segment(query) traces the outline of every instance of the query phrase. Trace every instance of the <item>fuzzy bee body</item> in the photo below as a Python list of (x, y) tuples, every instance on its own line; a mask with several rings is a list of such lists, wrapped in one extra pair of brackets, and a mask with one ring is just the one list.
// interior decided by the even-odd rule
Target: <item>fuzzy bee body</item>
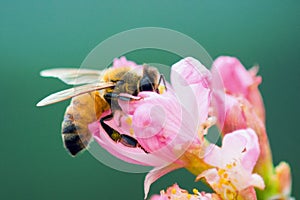
[[(90, 70), (85, 70), (81, 71), (76, 69), (52, 69), (41, 72), (41, 76), (54, 77), (58, 78), (69, 84), (77, 84), (90, 83), (85, 85), (79, 86), (55, 93), (47, 97), (38, 103), (37, 106), (43, 106), (59, 102), (67, 99), (72, 98), (70, 105), (67, 107), (62, 124), (62, 136), (65, 148), (67, 149), (72, 156), (74, 156), (86, 148), (91, 140), (92, 136), (88, 128), (88, 124), (100, 120), (100, 123), (109, 136), (116, 142), (120, 142), (126, 146), (133, 147), (139, 147), (143, 149), (134, 138), (118, 133), (116, 138), (116, 131), (106, 125), (104, 121), (112, 118), (115, 111), (120, 109), (118, 103), (118, 99), (123, 98), (123, 99), (132, 100), (134, 96), (137, 96), (140, 91), (153, 91), (158, 92), (158, 86), (162, 77), (156, 68), (145, 65), (133, 70), (131, 67), (126, 67), (110, 68), (104, 71)], [(100, 115), (110, 109), (112, 114), (101, 119), (100, 119)], [(120, 95), (125, 93), (133, 97), (122, 96)], [(78, 83), (73, 79), (79, 79)], [(91, 83), (93, 79), (95, 83)]]
[(70, 105), (67, 107), (62, 124), (62, 136), (64, 143), (65, 148), (69, 151), (71, 155), (75, 155), (79, 152), (87, 147), (92, 137), (88, 129), (88, 124), (89, 124), (95, 121), (100, 117), (103, 112), (109, 109), (108, 103), (100, 96), (99, 92), (93, 92), (85, 94), (72, 98)]

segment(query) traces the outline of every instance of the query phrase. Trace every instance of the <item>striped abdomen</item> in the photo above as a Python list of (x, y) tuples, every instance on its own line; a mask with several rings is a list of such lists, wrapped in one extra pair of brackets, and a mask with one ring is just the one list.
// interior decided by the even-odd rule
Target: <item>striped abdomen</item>
[(69, 106), (67, 107), (62, 124), (62, 135), (64, 143), (65, 148), (68, 150), (71, 155), (75, 156), (79, 152), (86, 148), (91, 140), (92, 136), (88, 129), (88, 124), (92, 123), (98, 119), (104, 111), (109, 109), (109, 106), (105, 100), (100, 96), (99, 92), (93, 92), (78, 96), (73, 98)]

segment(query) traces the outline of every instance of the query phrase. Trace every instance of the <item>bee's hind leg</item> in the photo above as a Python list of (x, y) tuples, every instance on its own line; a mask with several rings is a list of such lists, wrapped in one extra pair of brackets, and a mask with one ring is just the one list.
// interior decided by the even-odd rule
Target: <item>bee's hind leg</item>
[(116, 142), (120, 141), (121, 137), (121, 134), (115, 130), (105, 123), (105, 121), (111, 120), (113, 118), (113, 114), (109, 114), (111, 115), (108, 115), (100, 119), (100, 123), (105, 132), (107, 133), (112, 140)]
[(113, 114), (110, 114), (100, 119), (100, 123), (103, 128), (105, 131), (113, 141), (118, 142), (119, 142), (125, 146), (133, 148), (135, 148), (137, 147), (142, 149), (145, 153), (149, 153), (140, 145), (136, 139), (130, 136), (125, 134), (121, 134), (105, 123), (105, 121), (110, 120), (113, 118)]

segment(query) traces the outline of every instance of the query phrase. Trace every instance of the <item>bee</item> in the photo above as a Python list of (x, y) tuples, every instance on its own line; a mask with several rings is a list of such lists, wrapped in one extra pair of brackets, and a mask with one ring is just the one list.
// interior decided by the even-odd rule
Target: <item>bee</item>
[[(70, 104), (66, 109), (61, 129), (64, 145), (68, 152), (73, 156), (86, 149), (92, 139), (92, 135), (88, 128), (88, 124), (99, 120), (101, 126), (113, 141), (122, 143), (123, 145), (134, 148), (139, 148), (143, 149), (145, 153), (149, 153), (138, 143), (136, 139), (128, 135), (120, 133), (109, 126), (104, 122), (113, 118), (114, 114), (117, 110), (122, 111), (117, 100), (130, 101), (140, 100), (138, 93), (142, 91), (150, 91), (160, 93), (159, 86), (163, 83), (166, 91), (166, 83), (163, 75), (155, 68), (147, 65), (143, 65), (134, 70), (129, 66), (120, 67), (116, 68), (112, 67), (102, 71), (98, 70), (85, 69), (63, 68), (45, 70), (41, 72), (41, 76), (46, 77), (55, 77), (70, 85), (81, 85), (52, 94), (40, 101), (36, 106), (44, 106), (66, 100), (72, 98)], [(103, 112), (111, 110), (111, 114), (100, 118)]]

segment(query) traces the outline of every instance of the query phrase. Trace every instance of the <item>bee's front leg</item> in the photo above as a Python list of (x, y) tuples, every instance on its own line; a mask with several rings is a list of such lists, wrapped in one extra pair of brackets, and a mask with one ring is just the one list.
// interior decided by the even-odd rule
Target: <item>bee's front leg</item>
[(104, 94), (104, 98), (110, 105), (112, 102), (113, 101), (119, 100), (126, 101), (139, 100), (143, 98), (136, 96), (126, 93), (119, 93), (121, 94), (111, 92), (109, 93)]
[(104, 99), (110, 104), (112, 112), (115, 113), (115, 111), (121, 111), (118, 116), (118, 125), (120, 128), (121, 124), (121, 117), (125, 114), (122, 111), (122, 110), (118, 103), (118, 100), (129, 102), (128, 101), (136, 100), (140, 100), (142, 98), (140, 97), (134, 96), (127, 93), (121, 93), (121, 94), (110, 92), (112, 93), (108, 93), (104, 94)]

